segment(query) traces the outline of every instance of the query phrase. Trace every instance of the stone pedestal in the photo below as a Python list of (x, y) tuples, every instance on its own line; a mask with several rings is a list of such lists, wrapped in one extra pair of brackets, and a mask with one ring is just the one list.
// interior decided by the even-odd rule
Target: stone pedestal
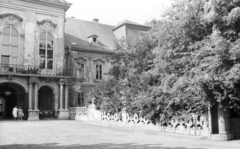
[(28, 120), (31, 121), (38, 121), (39, 119), (39, 110), (28, 110)]
[(233, 139), (233, 134), (212, 134), (211, 137), (212, 140), (221, 141), (228, 141)]
[(63, 120), (69, 120), (69, 110), (64, 109), (60, 109), (58, 115), (58, 119)]
[(212, 135), (211, 137), (213, 140), (224, 141), (232, 140), (233, 138), (233, 134), (231, 134), (230, 129), (230, 114), (229, 109), (223, 109), (222, 107), (218, 107), (218, 120), (219, 134)]
[(94, 120), (98, 121), (101, 121), (101, 112), (97, 110), (96, 109), (94, 104), (90, 105), (88, 107), (87, 113), (88, 111), (88, 120), (91, 121), (96, 121)]
[(126, 123), (127, 125), (127, 115), (126, 110), (122, 110), (122, 119), (123, 123)]

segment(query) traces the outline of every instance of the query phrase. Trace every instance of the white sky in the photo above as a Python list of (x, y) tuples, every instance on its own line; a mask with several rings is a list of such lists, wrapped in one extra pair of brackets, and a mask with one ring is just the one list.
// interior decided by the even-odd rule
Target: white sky
[(68, 10), (66, 14), (68, 18), (73, 16), (77, 19), (91, 21), (95, 18), (99, 18), (99, 23), (113, 25), (115, 25), (121, 21), (125, 19), (127, 19), (137, 23), (144, 24), (145, 22), (150, 20), (154, 18), (159, 18), (160, 14), (165, 8), (169, 7), (172, 0), (67, 0), (68, 2), (73, 3), (69, 10)]

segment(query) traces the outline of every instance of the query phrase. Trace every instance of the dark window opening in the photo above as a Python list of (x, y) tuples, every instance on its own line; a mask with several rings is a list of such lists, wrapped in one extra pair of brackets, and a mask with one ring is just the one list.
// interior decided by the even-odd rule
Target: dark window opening
[(84, 93), (78, 93), (77, 104), (77, 106), (83, 107), (84, 105)]
[(102, 78), (102, 65), (96, 65), (96, 79), (101, 80)]

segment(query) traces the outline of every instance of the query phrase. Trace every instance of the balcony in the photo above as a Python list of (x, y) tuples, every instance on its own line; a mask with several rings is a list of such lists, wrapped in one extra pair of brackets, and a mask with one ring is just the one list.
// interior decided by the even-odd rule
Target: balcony
[(22, 65), (4, 64), (0, 64), (0, 74), (4, 74), (19, 75), (33, 75), (51, 77), (70, 77), (72, 72), (71, 69), (64, 69), (60, 68), (56, 69), (42, 69), (38, 67), (40, 66), (26, 65)]

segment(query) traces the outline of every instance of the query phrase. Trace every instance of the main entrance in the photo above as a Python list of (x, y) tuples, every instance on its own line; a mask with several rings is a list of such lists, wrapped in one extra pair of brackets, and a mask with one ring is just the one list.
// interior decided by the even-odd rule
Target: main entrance
[(27, 97), (25, 92), (23, 88), (19, 85), (15, 83), (1, 83), (0, 86), (0, 117), (3, 118), (12, 118), (12, 110), (16, 105), (19, 109), (20, 106), (23, 110), (24, 112), (24, 119), (26, 119), (28, 114), (28, 106), (26, 97)]
[(46, 86), (43, 86), (39, 89), (38, 94), (38, 103), (40, 112), (39, 115), (40, 120), (43, 119), (52, 119), (56, 118), (56, 114), (57, 114), (55, 110), (54, 109), (54, 103), (55, 99), (54, 101), (55, 94), (54, 96), (53, 91), (50, 87)]

